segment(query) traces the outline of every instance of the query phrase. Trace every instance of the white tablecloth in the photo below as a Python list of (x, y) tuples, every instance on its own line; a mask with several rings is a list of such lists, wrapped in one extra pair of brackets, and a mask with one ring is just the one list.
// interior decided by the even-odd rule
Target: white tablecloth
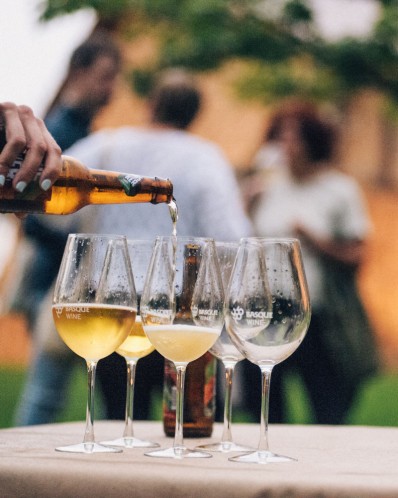
[[(301, 426), (297, 425), (270, 425), (270, 447), (275, 452), (295, 457), (299, 461), (290, 463), (259, 465), (228, 462), (228, 454), (214, 454), (208, 459), (166, 460), (146, 457), (144, 449), (131, 449), (119, 454), (111, 453), (85, 455), (61, 453), (54, 450), (56, 446), (82, 442), (84, 423), (69, 423), (0, 430), (0, 498), (94, 498), (131, 497), (238, 498), (298, 497), (303, 498), (357, 498), (398, 497), (398, 428)], [(164, 437), (161, 422), (135, 422), (135, 436), (156, 440), (163, 446), (172, 445), (172, 439)], [(254, 424), (232, 426), (235, 442), (256, 445), (259, 435), (259, 426)], [(123, 430), (123, 422), (97, 422), (95, 428), (97, 440), (119, 437)], [(216, 424), (212, 439), (186, 439), (187, 446), (193, 447), (204, 442), (215, 441), (221, 436), (222, 427)]]

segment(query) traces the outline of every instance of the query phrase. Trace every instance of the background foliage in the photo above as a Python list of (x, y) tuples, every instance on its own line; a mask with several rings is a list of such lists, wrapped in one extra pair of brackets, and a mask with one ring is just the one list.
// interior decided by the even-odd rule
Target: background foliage
[(172, 66), (181, 66), (196, 71), (214, 70), (229, 62), (239, 60), (241, 64), (236, 84), (241, 96), (259, 99), (266, 103), (276, 99), (292, 95), (343, 102), (359, 89), (373, 87), (384, 94), (389, 104), (398, 104), (398, 0), (373, 0), (379, 5), (380, 15), (372, 30), (366, 38), (347, 37), (335, 42), (326, 41), (315, 25), (313, 12), (307, 0), (111, 0), (44, 0), (41, 19), (46, 20), (87, 7), (92, 8), (97, 12), (100, 24), (107, 27), (117, 28), (129, 39), (148, 33), (157, 40), (159, 47), (158, 58), (146, 66), (135, 70), (134, 76), (144, 89), (152, 74), (160, 69)]

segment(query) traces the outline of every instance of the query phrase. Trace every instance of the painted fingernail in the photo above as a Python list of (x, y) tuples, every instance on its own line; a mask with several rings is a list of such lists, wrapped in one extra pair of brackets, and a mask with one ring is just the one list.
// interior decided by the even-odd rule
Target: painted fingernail
[(5, 175), (1, 174), (0, 177), (0, 186), (4, 186), (6, 178)]
[(49, 190), (49, 189), (52, 185), (52, 184), (51, 180), (47, 179), (45, 179), (41, 184), (41, 189), (45, 191)]
[(21, 181), (17, 183), (16, 187), (15, 187), (18, 192), (21, 193), (24, 191), (27, 185), (27, 182)]

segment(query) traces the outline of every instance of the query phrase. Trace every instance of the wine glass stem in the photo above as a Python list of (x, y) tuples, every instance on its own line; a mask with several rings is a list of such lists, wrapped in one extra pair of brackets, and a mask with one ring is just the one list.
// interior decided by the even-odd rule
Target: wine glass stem
[(94, 444), (94, 400), (95, 382), (95, 378), (97, 362), (92, 360), (87, 360), (88, 384), (88, 391), (86, 413), (86, 425), (83, 443), (86, 444)]
[(224, 411), (224, 415), (223, 432), (221, 442), (224, 443), (232, 442), (231, 424), (232, 416), (232, 395), (233, 377), (234, 369), (235, 365), (225, 365), (225, 392)]
[(261, 367), (262, 384), (261, 407), (260, 439), (258, 449), (260, 451), (269, 451), (268, 432), (269, 405), (270, 387), (272, 367)]
[(176, 382), (176, 386), (177, 390), (176, 395), (176, 421), (175, 432), (174, 445), (173, 443), (174, 450), (182, 449), (184, 445), (183, 440), (183, 416), (184, 394), (185, 375), (186, 369), (186, 365), (181, 365), (176, 365), (176, 371), (177, 375)]
[(123, 437), (128, 438), (134, 438), (133, 423), (134, 397), (134, 392), (135, 376), (137, 360), (126, 359), (127, 369), (127, 385), (126, 398), (125, 421), (125, 427)]

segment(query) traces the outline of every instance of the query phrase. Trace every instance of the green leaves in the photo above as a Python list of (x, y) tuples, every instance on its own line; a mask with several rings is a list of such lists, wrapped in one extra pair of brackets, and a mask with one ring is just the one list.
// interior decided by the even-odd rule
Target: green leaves
[(240, 95), (267, 101), (295, 94), (318, 99), (344, 98), (360, 88), (371, 87), (379, 90), (398, 103), (398, 0), (379, 0), (380, 15), (370, 36), (366, 38), (347, 38), (334, 42), (328, 42), (318, 34), (309, 0), (200, 0), (45, 0), (42, 18), (48, 19), (86, 7), (95, 9), (101, 21), (112, 20), (122, 34), (130, 38), (147, 33), (155, 39), (159, 47), (158, 60), (148, 62), (148, 67), (134, 68), (134, 79), (144, 93), (153, 74), (160, 69), (172, 66), (181, 66), (196, 71), (214, 70), (228, 62), (239, 60), (245, 62), (246, 68), (239, 76), (237, 85)]
[(309, 99), (320, 101), (331, 99), (340, 100), (344, 96), (343, 84), (330, 69), (317, 67), (310, 58), (302, 57), (282, 63), (267, 64), (256, 62), (249, 63), (246, 67), (241, 69), (241, 76), (234, 82), (239, 96), (251, 99), (261, 99), (266, 105), (293, 95)]
[(131, 0), (111, 0), (113, 1), (105, 0), (42, 0), (42, 8), (41, 19), (46, 21), (61, 15), (68, 14), (84, 8), (90, 8), (95, 10), (100, 18), (120, 17), (128, 11), (130, 11), (131, 5), (132, 4)]

